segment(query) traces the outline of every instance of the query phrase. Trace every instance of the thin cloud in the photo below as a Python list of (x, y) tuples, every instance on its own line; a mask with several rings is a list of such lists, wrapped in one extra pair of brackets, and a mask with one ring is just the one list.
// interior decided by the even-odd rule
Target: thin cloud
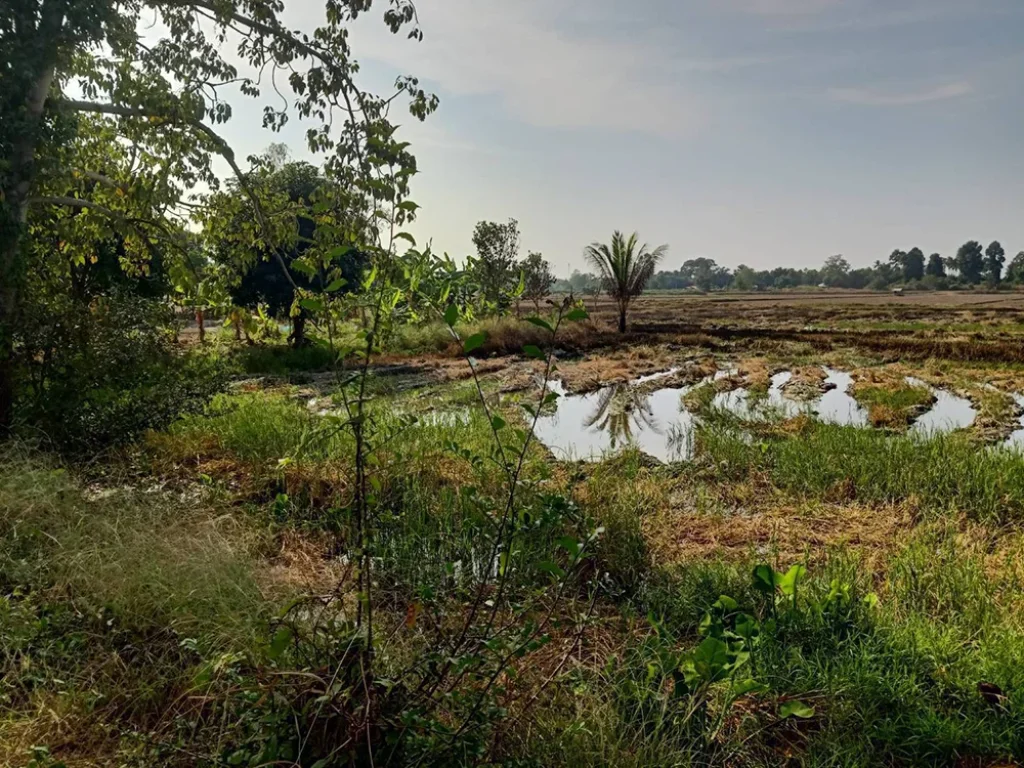
[(922, 90), (896, 93), (867, 88), (834, 88), (829, 90), (830, 97), (837, 101), (853, 104), (868, 106), (891, 107), (908, 106), (955, 99), (971, 93), (973, 89), (969, 82), (960, 81)]
[(733, 5), (742, 11), (767, 16), (795, 16), (817, 14), (840, 6), (840, 0), (732, 0)]
[[(356, 37), (358, 57), (377, 60), (437, 84), (442, 93), (464, 96), (495, 96), (511, 116), (533, 126), (569, 129), (594, 128), (675, 138), (693, 133), (705, 121), (707, 110), (682, 83), (665, 75), (679, 70), (674, 53), (651, 44), (650, 39), (633, 39), (614, 34), (585, 36), (552, 25), (551, 13), (558, 9), (544, 2), (489, 3), (478, 0), (446, 0), (420, 12), (426, 39), (417, 45), (381, 32), (378, 25), (364, 27)], [(680, 61), (682, 70), (715, 71), (714, 61)], [(721, 72), (743, 66), (748, 62), (734, 59), (721, 62)]]

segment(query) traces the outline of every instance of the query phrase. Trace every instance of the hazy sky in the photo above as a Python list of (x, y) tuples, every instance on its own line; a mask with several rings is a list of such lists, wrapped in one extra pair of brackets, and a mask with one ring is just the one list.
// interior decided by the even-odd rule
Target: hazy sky
[[(417, 0), (424, 42), (391, 36), (379, 20), (384, 3), (352, 33), (367, 85), (383, 93), (397, 74), (415, 74), (441, 98), (440, 110), (421, 126), (411, 117), (400, 120), (421, 164), (412, 195), (423, 207), (413, 234), (458, 257), (470, 251), (472, 227), (479, 219), (519, 219), (524, 251), (541, 250), (560, 274), (583, 265), (582, 247), (619, 229), (637, 230), (650, 244), (669, 243), (668, 269), (701, 254), (729, 266), (817, 266), (831, 253), (842, 253), (855, 265), (867, 265), (898, 247), (952, 254), (965, 239), (1000, 239), (1011, 255), (1024, 248), (1024, 0)], [(255, 130), (242, 109), (225, 133), (251, 152), (274, 139)], [(302, 137), (297, 127), (283, 137), (298, 149)], [(288, 8), (295, 23), (312, 3)]]

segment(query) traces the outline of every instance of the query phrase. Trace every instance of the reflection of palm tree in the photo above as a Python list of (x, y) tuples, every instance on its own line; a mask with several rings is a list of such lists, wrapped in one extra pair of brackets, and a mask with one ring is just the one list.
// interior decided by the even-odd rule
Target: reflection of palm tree
[(584, 423), (585, 427), (609, 433), (612, 448), (633, 442), (634, 427), (639, 430), (650, 429), (660, 434), (661, 430), (650, 406), (650, 396), (637, 388), (627, 385), (612, 385), (600, 391), (597, 408)]

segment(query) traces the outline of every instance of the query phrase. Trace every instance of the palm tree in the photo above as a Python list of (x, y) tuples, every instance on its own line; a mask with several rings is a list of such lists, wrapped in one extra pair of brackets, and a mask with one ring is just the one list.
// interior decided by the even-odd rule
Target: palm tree
[(586, 248), (584, 254), (589, 263), (599, 272), (605, 292), (618, 303), (619, 315), (618, 331), (623, 334), (626, 329), (626, 317), (629, 305), (633, 298), (642, 293), (662, 258), (667, 254), (668, 246), (663, 244), (650, 252), (646, 244), (638, 245), (638, 237), (635, 232), (627, 239), (620, 231), (615, 231), (610, 245), (595, 242)]

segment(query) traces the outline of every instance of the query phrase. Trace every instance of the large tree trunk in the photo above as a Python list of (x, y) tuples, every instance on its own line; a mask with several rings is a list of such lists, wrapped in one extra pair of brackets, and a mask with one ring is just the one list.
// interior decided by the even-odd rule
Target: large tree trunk
[(195, 319), (197, 324), (199, 340), (201, 344), (205, 342), (205, 319), (204, 310), (201, 308), (196, 308), (195, 313)]
[(623, 304), (620, 304), (619, 309), (618, 332), (621, 333), (626, 333), (626, 327), (627, 305)]
[(5, 98), (4, 104), (15, 110), (22, 107), (25, 111), (19, 117), (12, 115), (9, 138), (14, 140), (9, 157), (1, 158), (8, 163), (9, 181), (0, 191), (0, 436), (7, 434), (12, 426), (14, 413), (15, 378), (13, 368), (14, 340), (21, 286), (25, 270), (22, 238), (27, 218), (30, 195), (36, 176), (35, 159), (37, 138), (47, 97), (54, 77), (60, 34), (64, 21), (63, 2), (48, 0), (41, 7), (39, 24), (26, 39), (21, 41), (26, 58), (16, 63), (16, 71), (10, 81), (17, 89), (20, 74), (26, 71), (25, 86)]

